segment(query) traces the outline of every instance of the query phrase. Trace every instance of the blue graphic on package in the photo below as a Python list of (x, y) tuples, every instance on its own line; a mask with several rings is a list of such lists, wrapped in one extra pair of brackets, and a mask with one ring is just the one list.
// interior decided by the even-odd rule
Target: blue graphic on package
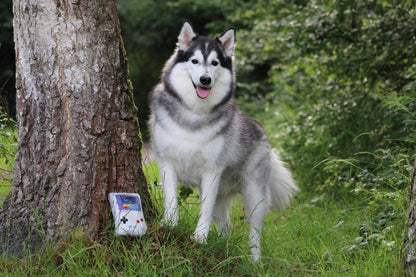
[(122, 210), (137, 211), (141, 211), (141, 207), (139, 198), (136, 196), (124, 195), (118, 194), (120, 195), (116, 195), (116, 197), (119, 209)]

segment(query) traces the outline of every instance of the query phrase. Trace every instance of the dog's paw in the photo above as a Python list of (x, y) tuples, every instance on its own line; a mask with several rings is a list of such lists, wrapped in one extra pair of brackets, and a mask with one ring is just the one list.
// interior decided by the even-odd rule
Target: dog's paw
[(195, 234), (191, 236), (190, 239), (195, 242), (199, 244), (207, 244), (207, 240), (206, 236)]
[(256, 263), (261, 262), (261, 252), (259, 248), (254, 247), (252, 248), (251, 249), (252, 254), (251, 258), (252, 262)]

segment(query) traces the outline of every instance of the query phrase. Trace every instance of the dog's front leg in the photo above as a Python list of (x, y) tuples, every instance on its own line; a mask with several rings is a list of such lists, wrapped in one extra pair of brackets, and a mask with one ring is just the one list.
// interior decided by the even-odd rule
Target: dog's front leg
[(197, 226), (193, 236), (192, 235), (191, 239), (199, 243), (206, 243), (206, 241), (210, 228), (212, 222), (214, 209), (219, 187), (220, 180), (220, 176), (216, 173), (206, 174), (202, 177), (200, 189), (200, 200), (201, 202), (199, 218)]
[(159, 163), (160, 175), (162, 180), (164, 196), (164, 208), (165, 206), (164, 217), (161, 224), (172, 227), (176, 226), (178, 224), (179, 216), (179, 211), (177, 193), (177, 185), (178, 181), (176, 172), (174, 166), (168, 163)]

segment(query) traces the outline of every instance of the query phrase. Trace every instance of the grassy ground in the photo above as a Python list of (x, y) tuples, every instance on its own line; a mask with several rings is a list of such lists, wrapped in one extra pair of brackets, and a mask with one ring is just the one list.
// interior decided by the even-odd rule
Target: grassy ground
[[(266, 217), (263, 233), (263, 261), (254, 265), (249, 258), (248, 225), (244, 217), (244, 210), (240, 199), (236, 200), (232, 210), (233, 231), (228, 238), (221, 238), (216, 235), (214, 226), (209, 236), (207, 245), (199, 245), (190, 241), (190, 237), (196, 225), (199, 206), (196, 194), (191, 194), (186, 200), (182, 198), (180, 211), (181, 217), (179, 227), (172, 229), (161, 227), (157, 221), (149, 224), (149, 230), (143, 238), (113, 237), (113, 227), (110, 222), (99, 241), (90, 241), (82, 238), (82, 230), (77, 230), (65, 241), (47, 246), (44, 252), (19, 260), (0, 257), (0, 275), (9, 276), (157, 276), (231, 276), (398, 276), (402, 275), (400, 260), (403, 226), (403, 211), (391, 208), (380, 207), (376, 210), (369, 210), (365, 199), (355, 199), (351, 196), (347, 196), (343, 199), (336, 199), (327, 195), (314, 196), (310, 194), (300, 193), (293, 202), (291, 207), (284, 211), (270, 212)], [(146, 173), (151, 183), (158, 182), (156, 164), (151, 164), (146, 167)], [(162, 198), (161, 187), (152, 187), (152, 195), (156, 203), (161, 206)]]

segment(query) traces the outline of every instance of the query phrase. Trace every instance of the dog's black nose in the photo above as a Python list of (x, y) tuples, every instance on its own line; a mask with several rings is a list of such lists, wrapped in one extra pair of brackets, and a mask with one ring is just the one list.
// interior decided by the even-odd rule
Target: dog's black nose
[(211, 81), (211, 78), (208, 76), (201, 76), (200, 79), (201, 84), (206, 86), (210, 85)]

